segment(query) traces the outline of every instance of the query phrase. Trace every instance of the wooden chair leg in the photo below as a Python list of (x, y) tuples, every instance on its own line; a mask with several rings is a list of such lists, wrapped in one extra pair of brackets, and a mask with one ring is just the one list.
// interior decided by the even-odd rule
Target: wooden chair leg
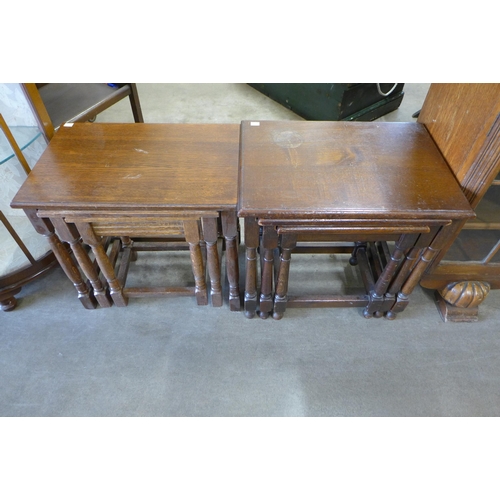
[(135, 83), (129, 83), (131, 91), (129, 98), (135, 122), (138, 123), (144, 123), (139, 97), (137, 90), (137, 87)]

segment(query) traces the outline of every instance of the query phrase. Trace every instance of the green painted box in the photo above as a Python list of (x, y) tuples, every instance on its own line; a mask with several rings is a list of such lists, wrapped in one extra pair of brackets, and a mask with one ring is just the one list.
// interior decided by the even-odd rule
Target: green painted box
[[(250, 83), (249, 85), (304, 118), (310, 120), (345, 121), (371, 121), (398, 108), (404, 96), (403, 83), (393, 84), (357, 83)], [(388, 93), (394, 87), (388, 96), (381, 95)]]

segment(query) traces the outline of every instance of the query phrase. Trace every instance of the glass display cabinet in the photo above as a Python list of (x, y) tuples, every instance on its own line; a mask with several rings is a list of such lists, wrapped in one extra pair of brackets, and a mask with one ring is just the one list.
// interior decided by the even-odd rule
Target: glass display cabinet
[(500, 289), (500, 84), (432, 84), (418, 120), (433, 132), (433, 137), (454, 173), (477, 216), (458, 228), (451, 243), (443, 249), (422, 280), (421, 285), (426, 288), (436, 290), (437, 305), (444, 321), (477, 322), (479, 304), (485, 299), (491, 289)]
[(17, 301), (15, 297), (21, 290), (22, 286), (50, 270), (57, 262), (45, 238), (37, 233), (30, 222), (22, 211), (10, 208), (10, 202), (45, 149), (47, 142), (21, 85), (17, 84), (0, 84), (0, 306), (2, 311), (11, 311), (16, 305)]

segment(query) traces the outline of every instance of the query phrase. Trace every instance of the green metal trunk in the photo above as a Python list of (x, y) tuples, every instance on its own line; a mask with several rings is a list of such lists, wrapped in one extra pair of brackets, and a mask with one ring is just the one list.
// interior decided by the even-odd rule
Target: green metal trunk
[[(376, 83), (250, 83), (249, 85), (304, 118), (310, 120), (345, 121), (371, 121), (398, 108), (404, 96), (403, 90), (404, 84), (400, 82), (388, 96), (381, 95)], [(382, 93), (388, 93), (395, 84), (379, 84)]]

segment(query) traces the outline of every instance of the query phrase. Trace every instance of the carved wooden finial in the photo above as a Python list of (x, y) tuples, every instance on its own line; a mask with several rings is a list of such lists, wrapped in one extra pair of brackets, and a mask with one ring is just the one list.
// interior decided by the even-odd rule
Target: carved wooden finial
[(490, 286), (487, 282), (473, 281), (462, 281), (458, 282), (453, 282), (436, 292), (437, 306), (444, 321), (461, 322), (475, 322), (478, 318), (478, 306), (486, 297), (490, 290)]
[(477, 281), (461, 281), (448, 284), (443, 289), (439, 290), (440, 294), (447, 303), (456, 307), (463, 308), (468, 308), (477, 307), (487, 296), (490, 290), (490, 286), (488, 283)]

